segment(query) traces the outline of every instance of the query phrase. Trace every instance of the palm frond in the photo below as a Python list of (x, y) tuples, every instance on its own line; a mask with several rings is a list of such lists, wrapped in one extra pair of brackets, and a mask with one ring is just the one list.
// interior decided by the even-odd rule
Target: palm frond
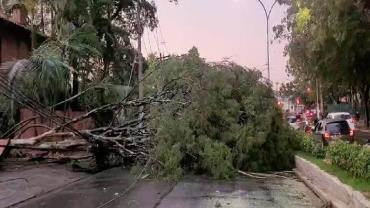
[(23, 1), (21, 0), (1, 0), (0, 3), (1, 3), (0, 7), (6, 11), (7, 11), (11, 10), (14, 6), (18, 5), (22, 5), (23, 3)]
[(71, 33), (70, 37), (67, 39), (66, 43), (69, 48), (75, 52), (76, 52), (80, 54), (90, 54), (98, 56), (101, 56), (101, 49), (100, 40), (98, 36), (97, 37), (97, 32), (93, 26), (88, 24), (84, 24), (83, 26), (77, 29)]
[(32, 69), (33, 65), (33, 64), (30, 60), (26, 59), (22, 59), (20, 60), (16, 60), (18, 61), (4, 63), (2, 66), (2, 68), (8, 67), (8, 79), (9, 83), (13, 83), (14, 81), (15, 80), (21, 76), (23, 76), (25, 75), (23, 74)]
[(121, 100), (125, 98), (129, 93), (132, 89), (132, 87), (124, 85), (113, 84), (109, 83), (103, 83), (99, 85), (99, 87), (104, 89), (104, 96), (105, 102), (109, 103), (112, 102), (116, 102)]
[[(62, 92), (66, 92), (69, 82), (69, 75), (71, 68), (68, 64), (64, 62), (63, 57), (63, 51), (60, 47), (58, 42), (51, 41), (42, 45), (34, 51), (31, 60), (33, 64), (33, 71), (35, 72), (34, 76), (34, 80), (35, 84), (40, 85), (41, 88), (47, 86), (48, 89), (43, 89), (53, 94), (57, 94)], [(49, 94), (48, 92), (44, 94)]]

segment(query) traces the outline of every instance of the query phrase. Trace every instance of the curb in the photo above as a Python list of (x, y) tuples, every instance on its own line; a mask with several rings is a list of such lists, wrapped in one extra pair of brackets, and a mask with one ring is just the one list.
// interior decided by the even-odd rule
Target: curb
[(295, 171), (302, 181), (316, 194), (325, 202), (330, 202), (330, 206), (334, 208), (370, 208), (370, 202), (361, 192), (353, 190), (352, 188), (347, 185), (343, 184), (338, 178), (327, 173), (314, 164), (307, 160), (298, 156), (295, 156), (296, 167), (297, 167)]
[(294, 171), (297, 176), (309, 189), (323, 201), (323, 206), (320, 208), (329, 208), (333, 207), (331, 203), (329, 198), (325, 195), (325, 193), (316, 187), (315, 186), (309, 179), (305, 177), (296, 169), (294, 169)]

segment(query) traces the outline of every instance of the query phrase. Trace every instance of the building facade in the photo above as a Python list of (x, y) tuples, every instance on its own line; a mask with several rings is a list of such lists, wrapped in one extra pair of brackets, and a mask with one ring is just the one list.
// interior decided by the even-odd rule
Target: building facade
[(20, 8), (15, 8), (11, 15), (5, 15), (5, 13), (0, 10), (0, 63), (17, 60), (17, 59), (21, 59), (29, 57), (31, 50), (31, 34), (30, 30), (25, 27), (27, 18), (26, 12)]

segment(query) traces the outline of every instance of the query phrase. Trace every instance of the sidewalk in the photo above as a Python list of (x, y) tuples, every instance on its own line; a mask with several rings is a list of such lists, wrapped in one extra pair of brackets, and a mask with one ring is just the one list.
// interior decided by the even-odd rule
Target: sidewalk
[(362, 120), (356, 123), (356, 128), (361, 131), (365, 132), (369, 132), (370, 134), (370, 128), (366, 126), (365, 121)]

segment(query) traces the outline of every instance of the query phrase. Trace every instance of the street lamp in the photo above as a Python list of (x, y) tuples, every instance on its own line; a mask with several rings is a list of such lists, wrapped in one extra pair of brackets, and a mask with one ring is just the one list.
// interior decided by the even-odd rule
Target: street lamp
[(267, 10), (265, 6), (262, 2), (261, 0), (257, 0), (261, 5), (264, 10), (266, 19), (266, 25), (267, 47), (267, 60), (268, 74), (268, 78), (269, 82), (271, 82), (270, 75), (270, 50), (269, 45), (270, 47), (269, 30), (269, 23), (271, 12), (274, 7), (278, 1), (276, 0), (274, 2), (271, 7), (267, 12)]

